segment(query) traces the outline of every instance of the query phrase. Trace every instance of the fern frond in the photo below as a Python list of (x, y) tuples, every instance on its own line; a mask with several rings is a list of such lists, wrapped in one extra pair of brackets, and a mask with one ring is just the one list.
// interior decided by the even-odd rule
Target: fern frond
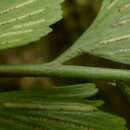
[(121, 118), (117, 116), (104, 112), (100, 111), (96, 106), (100, 106), (102, 103), (102, 101), (94, 101), (86, 99), (87, 96), (89, 98), (95, 94), (96, 94), (97, 90), (94, 84), (79, 84), (81, 85), (76, 85), (64, 87), (56, 87), (48, 90), (48, 89), (41, 91), (23, 91), (9, 92), (5, 92), (0, 94), (0, 129), (5, 130), (18, 130), (16, 129), (23, 130), (77, 130), (125, 130), (125, 126), (126, 122)]
[(12, 48), (13, 47), (22, 45), (27, 44), (31, 42), (33, 42), (48, 34), (51, 30), (50, 26), (62, 18), (62, 13), (60, 4), (64, 1), (62, 0), (10, 0), (4, 0), (0, 1), (0, 49)]
[(103, 0), (102, 5), (97, 17), (94, 22), (86, 32), (75, 42), (73, 46), (57, 59), (56, 58), (56, 62), (60, 62), (63, 63), (75, 57), (84, 53), (88, 53), (91, 55), (93, 55), (111, 60), (116, 61), (121, 63), (130, 64), (130, 16), (130, 1), (128, 0)]

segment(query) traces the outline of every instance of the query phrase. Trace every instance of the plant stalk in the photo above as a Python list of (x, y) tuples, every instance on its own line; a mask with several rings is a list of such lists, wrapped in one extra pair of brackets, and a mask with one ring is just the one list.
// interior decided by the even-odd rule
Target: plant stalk
[(51, 65), (44, 64), (46, 65), (41, 64), (33, 65), (29, 64), (31, 65), (0, 65), (0, 77), (52, 77), (69, 78), (87, 79), (106, 80), (130, 80), (130, 70), (117, 69), (103, 68), (92, 67), (82, 66), (63, 65)]

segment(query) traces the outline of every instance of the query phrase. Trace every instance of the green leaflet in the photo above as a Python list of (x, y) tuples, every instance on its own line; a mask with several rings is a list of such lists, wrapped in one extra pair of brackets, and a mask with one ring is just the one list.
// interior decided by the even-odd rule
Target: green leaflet
[(35, 41), (39, 39), (43, 36), (47, 35), (51, 30), (49, 26), (53, 24), (62, 18), (62, 13), (60, 4), (64, 1), (62, 0), (10, 0), (1, 0), (0, 3), (0, 49), (10, 48), (13, 47), (22, 45), (27, 44), (31, 42)]
[(56, 62), (64, 63), (64, 62), (69, 60), (75, 57), (84, 53), (89, 53), (89, 54), (119, 62), (127, 64), (130, 64), (130, 16), (130, 1), (128, 0), (103, 0), (103, 2), (101, 8), (97, 17), (91, 27), (76, 41), (72, 47), (56, 60)]
[(117, 86), (119, 87), (123, 94), (127, 97), (129, 102), (130, 102), (130, 84), (122, 81), (118, 82)]
[(121, 118), (108, 113), (99, 111), (97, 107), (95, 106), (99, 106), (103, 103), (100, 101), (94, 101), (86, 99), (87, 96), (89, 98), (97, 93), (97, 89), (96, 89), (94, 84), (79, 84), (81, 85), (76, 85), (60, 87), (55, 87), (51, 89), (46, 89), (42, 91), (24, 91), (8, 92), (4, 92), (0, 94), (0, 129), (5, 130), (30, 130), (28, 129), (35, 130), (125, 130), (125, 126), (126, 122)]

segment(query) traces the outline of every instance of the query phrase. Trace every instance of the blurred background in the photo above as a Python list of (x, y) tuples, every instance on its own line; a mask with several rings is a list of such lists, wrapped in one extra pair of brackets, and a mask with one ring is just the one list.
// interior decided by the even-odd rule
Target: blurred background
[[(52, 26), (53, 30), (53, 32), (46, 37), (43, 38), (37, 42), (23, 47), (10, 49), (8, 50), (0, 51), (0, 64), (34, 64), (46, 62), (50, 61), (55, 58), (68, 48), (68, 47), (72, 45), (75, 40), (89, 27), (95, 18), (100, 8), (102, 1), (103, 0), (66, 0), (63, 5), (64, 14), (64, 18), (59, 22), (55, 24)], [(102, 99), (105, 100), (105, 104), (103, 108), (102, 109), (115, 113), (119, 115), (124, 116), (130, 123), (130, 107), (127, 100), (113, 84), (111, 81), (96, 81), (98, 87), (99, 87), (100, 91), (97, 97)], [(93, 82), (91, 81), (84, 81), (72, 79), (60, 79), (54, 78), (56, 79), (46, 78), (0, 78), (0, 91), (9, 91), (13, 90), (39, 88), (48, 87), (58, 85), (63, 85), (79, 83), (86, 82)], [(83, 55), (83, 56), (77, 58), (70, 62), (73, 64), (80, 65), (96, 66), (115, 68), (130, 68), (129, 66), (124, 65), (116, 63), (110, 61), (87, 55)]]

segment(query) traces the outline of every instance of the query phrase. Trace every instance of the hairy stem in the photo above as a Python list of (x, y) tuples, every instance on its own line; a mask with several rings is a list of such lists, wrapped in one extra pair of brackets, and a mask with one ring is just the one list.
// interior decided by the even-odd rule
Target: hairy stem
[(72, 78), (85, 79), (89, 79), (106, 80), (130, 80), (130, 70), (115, 69), (103, 68), (89, 67), (81, 66), (63, 65), (47, 65), (40, 64), (36, 65), (0, 65), (0, 77), (45, 77), (43, 76), (51, 77)]

